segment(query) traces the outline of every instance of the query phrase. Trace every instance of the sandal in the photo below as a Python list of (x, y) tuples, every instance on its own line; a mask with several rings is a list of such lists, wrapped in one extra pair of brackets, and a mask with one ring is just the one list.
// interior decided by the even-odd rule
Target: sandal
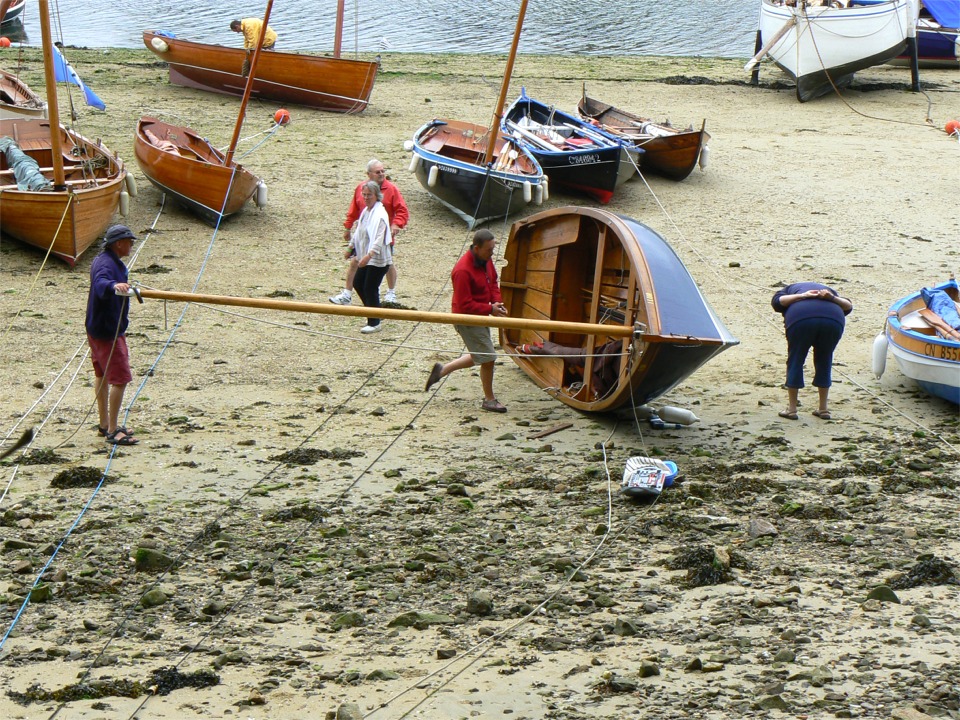
[(831, 415), (829, 411), (825, 411), (813, 410), (812, 414), (820, 419), (825, 420), (831, 420)]
[[(97, 431), (99, 436), (106, 437), (108, 434), (108, 428), (101, 426), (97, 426)], [(129, 435), (132, 435), (125, 426), (118, 426), (117, 430)]]
[(426, 382), (424, 390), (429, 391), (432, 386), (441, 379), (442, 376), (443, 364), (438, 362), (433, 366)]
[(493, 400), (484, 400), (481, 405), (482, 409), (487, 411), (501, 413), (507, 413), (507, 407), (503, 405), (497, 400)]
[(132, 436), (126, 429), (118, 427), (118, 429), (114, 432), (106, 435), (106, 442), (116, 445), (130, 446), (139, 444), (139, 440)]
[(791, 420), (798, 420), (798, 414), (795, 412), (790, 412), (785, 410), (778, 413), (779, 417)]

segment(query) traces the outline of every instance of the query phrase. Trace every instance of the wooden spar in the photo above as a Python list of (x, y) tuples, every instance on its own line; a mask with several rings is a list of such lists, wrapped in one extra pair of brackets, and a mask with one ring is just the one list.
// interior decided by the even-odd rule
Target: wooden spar
[(337, 11), (334, 42), (333, 57), (339, 59), (341, 55), (344, 12), (345, 0), (338, 0), (337, 5)]
[(51, 136), (51, 146), (54, 181), (54, 187), (57, 191), (66, 189), (60, 130), (59, 115), (53, 55), (53, 47), (50, 26), (49, 10), (47, 0), (39, 0), (39, 8), (41, 28), (42, 49), (44, 65), (49, 124)]
[(491, 162), (498, 137), (499, 126), (502, 121), (502, 116), (519, 42), (527, 5), (527, 0), (521, 0), (521, 6), (519, 12), (512, 43), (499, 96), (488, 138), (487, 145), (482, 165), (486, 166)]
[[(516, 329), (617, 337), (633, 337), (634, 328), (629, 326), (472, 315), (383, 308), (361, 307), (255, 298), (247, 298), (166, 291), (138, 288), (140, 295), (144, 298), (263, 309), (356, 317), (376, 317), (382, 319)], [(656, 340), (657, 336), (644, 335), (644, 340)]]
[(797, 21), (796, 15), (792, 15), (790, 19), (777, 32), (771, 39), (764, 44), (751, 60), (746, 63), (744, 67), (745, 72), (753, 69), (767, 53), (786, 33)]
[(228, 167), (232, 162), (242, 127), (246, 109), (252, 89), (255, 76), (255, 72), (262, 48), (272, 7), (273, 0), (268, 0), (263, 21), (258, 39), (250, 65), (234, 131), (229, 147), (224, 157), (223, 166)]

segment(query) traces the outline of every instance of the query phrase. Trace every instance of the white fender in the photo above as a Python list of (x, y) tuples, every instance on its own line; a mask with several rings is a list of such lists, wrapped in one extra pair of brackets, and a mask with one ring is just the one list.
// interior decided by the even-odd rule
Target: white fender
[(532, 184), (528, 181), (523, 181), (523, 197), (525, 203), (530, 203), (532, 199)]
[(169, 50), (169, 45), (163, 40), (159, 37), (154, 37), (151, 41), (151, 45), (157, 52), (164, 53)]
[(137, 184), (134, 176), (129, 171), (125, 176), (125, 182), (126, 188), (130, 196), (137, 197), (138, 191)]
[(535, 202), (537, 205), (541, 205), (543, 201), (544, 197), (544, 188), (543, 184), (538, 184), (536, 188), (535, 197)]
[(411, 140), (408, 140), (404, 141), (403, 146), (404, 151), (411, 152), (414, 148), (414, 142)]
[(541, 182), (543, 189), (543, 200), (546, 201), (549, 199), (549, 189), (548, 178), (545, 174), (542, 178)]
[(418, 154), (414, 154), (411, 159), (409, 166), (409, 172), (415, 173), (420, 163), (421, 158)]
[(439, 165), (434, 165), (430, 167), (428, 175), (428, 186), (433, 188), (436, 184), (439, 176)]
[(705, 170), (708, 164), (709, 160), (709, 147), (705, 144), (701, 149), (699, 159), (699, 166), (701, 170)]
[(687, 409), (671, 406), (663, 406), (657, 412), (658, 415), (664, 422), (685, 425), (691, 425), (701, 420), (693, 412)]
[(122, 216), (127, 216), (129, 209), (129, 197), (128, 191), (124, 190), (120, 192), (119, 206), (119, 210)]
[(267, 185), (261, 180), (257, 185), (254, 199), (258, 208), (263, 209), (267, 204)]
[(885, 370), (887, 350), (887, 340), (885, 334), (881, 332), (874, 340), (872, 354), (872, 369), (875, 375), (878, 379), (882, 376)]

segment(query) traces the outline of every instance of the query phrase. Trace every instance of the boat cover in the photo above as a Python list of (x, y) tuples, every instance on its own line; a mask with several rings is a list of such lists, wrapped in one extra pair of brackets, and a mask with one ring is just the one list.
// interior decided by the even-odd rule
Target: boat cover
[(955, 304), (948, 294), (942, 290), (937, 290), (926, 288), (922, 288), (921, 294), (927, 307), (938, 315), (948, 324), (956, 330), (960, 330), (960, 317)]
[(40, 172), (38, 163), (32, 158), (24, 153), (12, 138), (5, 136), (0, 139), (0, 151), (6, 155), (8, 167), (12, 169), (16, 180), (18, 189), (22, 191), (35, 191), (49, 189), (53, 184)]
[(960, 3), (955, 0), (923, 0), (923, 5), (941, 26), (947, 28), (960, 28)]

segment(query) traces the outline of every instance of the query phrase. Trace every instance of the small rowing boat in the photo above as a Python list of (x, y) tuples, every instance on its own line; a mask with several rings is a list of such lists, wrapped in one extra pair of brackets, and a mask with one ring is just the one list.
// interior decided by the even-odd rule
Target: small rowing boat
[(15, 74), (0, 70), (0, 119), (18, 117), (47, 118), (47, 103)]
[[(535, 214), (512, 225), (505, 253), (506, 264), (501, 273), (501, 292), (510, 317), (607, 325), (619, 332), (609, 336), (529, 329), (501, 329), (501, 344), (531, 379), (570, 407), (589, 412), (609, 412), (631, 403), (638, 407), (668, 392), (714, 356), (738, 343), (712, 309), (678, 256), (662, 236), (638, 221), (597, 208), (562, 207)], [(633, 337), (624, 337), (624, 328), (633, 328)]]
[(699, 131), (691, 126), (685, 130), (675, 128), (667, 121), (660, 123), (620, 109), (587, 96), (585, 87), (577, 109), (581, 118), (596, 125), (601, 129), (636, 145), (645, 151), (640, 157), (641, 169), (678, 181), (685, 179), (699, 163), (702, 170), (706, 168), (709, 151), (707, 144), (711, 136), (705, 131), (705, 119)]
[[(873, 356), (873, 370), (879, 379), (885, 371), (887, 350), (891, 352), (903, 375), (913, 380), (927, 393), (960, 405), (960, 330), (948, 322), (952, 303), (954, 323), (960, 324), (957, 314), (960, 309), (960, 289), (955, 278), (936, 286), (910, 294), (894, 303), (889, 310), (884, 330), (874, 341)], [(927, 298), (935, 298), (941, 293), (937, 302), (931, 300), (930, 304), (941, 309), (940, 313), (929, 306)]]

